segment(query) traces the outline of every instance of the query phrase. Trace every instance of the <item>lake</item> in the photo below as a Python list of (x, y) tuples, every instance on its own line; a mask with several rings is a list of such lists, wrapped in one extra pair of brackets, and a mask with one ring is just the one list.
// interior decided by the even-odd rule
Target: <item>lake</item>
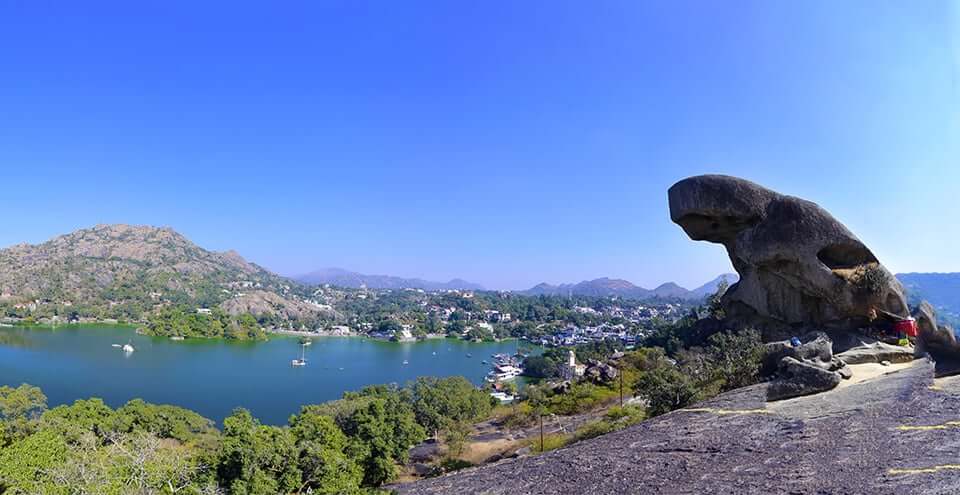
[[(317, 337), (306, 349), (307, 366), (293, 367), (290, 360), (300, 357), (301, 348), (297, 337), (275, 336), (264, 342), (234, 342), (219, 340), (193, 339), (178, 341), (136, 334), (132, 328), (88, 325), (71, 325), (57, 328), (0, 328), (0, 385), (16, 386), (24, 382), (40, 387), (47, 396), (50, 407), (84, 398), (99, 397), (112, 407), (117, 407), (134, 398), (141, 398), (148, 402), (186, 407), (220, 423), (236, 407), (245, 407), (266, 424), (282, 424), (302, 406), (340, 398), (343, 392), (381, 383), (404, 383), (419, 376), (443, 376), (462, 375), (479, 385), (490, 368), (480, 362), (494, 353), (516, 353), (517, 341), (473, 343), (455, 339), (436, 339), (413, 343), (396, 343), (356, 337)], [(137, 349), (128, 355), (111, 345), (129, 343)]]

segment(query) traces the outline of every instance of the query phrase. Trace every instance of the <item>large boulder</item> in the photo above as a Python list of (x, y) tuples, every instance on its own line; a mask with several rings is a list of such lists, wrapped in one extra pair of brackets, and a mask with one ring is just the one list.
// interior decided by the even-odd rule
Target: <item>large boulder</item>
[(936, 353), (949, 352), (957, 353), (960, 349), (952, 328), (944, 325), (938, 325), (935, 310), (927, 301), (922, 301), (914, 310), (912, 316), (916, 320), (918, 328), (918, 335), (916, 353), (919, 357), (928, 352)]
[(902, 286), (863, 243), (842, 224), (815, 203), (775, 192), (749, 181), (729, 176), (705, 175), (682, 180), (669, 189), (670, 217), (692, 238), (724, 245), (741, 279), (727, 291), (722, 301), (728, 317), (742, 324), (760, 326), (767, 333), (768, 329), (817, 328), (834, 331), (889, 324), (893, 320), (910, 316)]
[(842, 381), (843, 377), (839, 372), (831, 371), (804, 361), (801, 361), (791, 357), (784, 357), (781, 363), (781, 370), (785, 376), (769, 383), (767, 389), (767, 400), (772, 401), (791, 398), (823, 392), (834, 388)]
[(851, 378), (852, 374), (847, 364), (832, 354), (832, 341), (824, 332), (812, 332), (799, 339), (799, 345), (794, 345), (791, 341), (773, 342), (766, 344), (767, 352), (764, 356), (761, 373), (775, 372), (775, 377), (767, 384), (767, 400), (779, 400), (817, 393), (835, 388), (843, 379)]

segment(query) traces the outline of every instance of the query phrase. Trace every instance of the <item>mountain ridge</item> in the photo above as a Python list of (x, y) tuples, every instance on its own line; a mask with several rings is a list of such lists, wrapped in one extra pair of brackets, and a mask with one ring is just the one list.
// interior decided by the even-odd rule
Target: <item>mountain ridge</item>
[(540, 283), (529, 289), (516, 292), (523, 295), (565, 295), (596, 296), (600, 297), (612, 296), (635, 299), (661, 298), (670, 299), (694, 300), (701, 299), (715, 292), (722, 280), (730, 284), (735, 283), (739, 276), (733, 273), (722, 274), (710, 281), (692, 290), (683, 287), (673, 282), (665, 282), (653, 289), (647, 289), (636, 285), (626, 280), (606, 277), (588, 280), (573, 284), (552, 285), (547, 283)]
[(457, 278), (444, 282), (431, 281), (415, 277), (411, 278), (388, 275), (371, 275), (338, 268), (332, 267), (316, 270), (293, 278), (299, 282), (314, 285), (322, 285), (327, 284), (350, 288), (359, 288), (363, 286), (372, 289), (403, 289), (410, 288), (428, 290), (485, 290), (482, 285)]

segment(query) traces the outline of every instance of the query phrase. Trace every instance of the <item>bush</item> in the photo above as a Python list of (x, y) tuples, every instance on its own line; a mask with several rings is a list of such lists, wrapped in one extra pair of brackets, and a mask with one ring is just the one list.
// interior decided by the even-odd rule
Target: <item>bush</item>
[(571, 439), (568, 435), (560, 433), (544, 434), (543, 443), (543, 447), (541, 450), (541, 443), (539, 435), (537, 435), (530, 439), (530, 447), (532, 452), (536, 453), (540, 453), (549, 451), (564, 447), (569, 443)]
[(459, 459), (448, 459), (443, 460), (428, 473), (426, 477), (434, 477), (476, 466), (471, 462)]
[(518, 429), (531, 426), (537, 422), (537, 415), (533, 406), (528, 402), (523, 402), (515, 406), (505, 406), (509, 409), (501, 416), (501, 423), (503, 427), (510, 429)]
[(610, 421), (598, 420), (585, 424), (576, 430), (574, 437), (574, 441), (581, 441), (603, 435), (620, 429), (616, 423)]
[(747, 329), (736, 333), (732, 332), (725, 332), (712, 335), (709, 339), (710, 347), (706, 350), (713, 376), (722, 380), (722, 390), (726, 391), (754, 384), (758, 381), (760, 365), (765, 351), (759, 332), (753, 329)]
[(690, 405), (701, 398), (701, 390), (688, 375), (681, 372), (674, 366), (668, 364), (643, 373), (639, 378), (635, 386), (636, 392), (648, 400), (647, 412), (648, 416), (657, 416)]

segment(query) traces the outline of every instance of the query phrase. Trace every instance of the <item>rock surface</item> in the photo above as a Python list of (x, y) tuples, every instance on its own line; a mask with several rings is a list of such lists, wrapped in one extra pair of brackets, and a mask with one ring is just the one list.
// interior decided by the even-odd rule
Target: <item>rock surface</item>
[(587, 361), (587, 366), (584, 373), (584, 378), (596, 384), (604, 384), (609, 383), (617, 379), (619, 375), (619, 370), (612, 365), (591, 359)]
[(832, 342), (824, 332), (813, 332), (800, 339), (800, 345), (794, 346), (788, 341), (770, 343), (766, 345), (768, 351), (764, 359), (762, 372), (769, 370), (776, 361), (776, 378), (769, 383), (767, 389), (767, 399), (773, 401), (813, 394), (834, 388), (844, 379), (852, 375), (844, 362), (832, 355)]
[(393, 488), (404, 494), (477, 493), (492, 494), (703, 494), (773, 493), (778, 494), (892, 494), (917, 493), (944, 494), (960, 492), (960, 479), (955, 468), (957, 452), (960, 448), (960, 429), (952, 422), (960, 418), (960, 378), (948, 378), (934, 385), (932, 362), (919, 360), (908, 368), (817, 395), (766, 404), (763, 385), (736, 390), (686, 410), (677, 411), (616, 432), (541, 455), (523, 457)]
[(911, 361), (915, 358), (915, 351), (908, 347), (898, 346), (875, 341), (873, 342), (866, 342), (836, 355), (836, 357), (842, 360), (849, 365), (869, 363), (881, 363), (885, 361), (893, 363), (901, 363)]
[(835, 330), (851, 330), (875, 324), (887, 317), (907, 317), (908, 309), (902, 286), (855, 235), (817, 204), (799, 198), (783, 195), (746, 180), (728, 176), (706, 175), (686, 179), (670, 187), (669, 194), (671, 219), (683, 228), (690, 238), (724, 245), (741, 280), (726, 292), (723, 303), (729, 317), (765, 329), (799, 327)]
[(926, 301), (922, 301), (914, 310), (912, 315), (916, 320), (919, 332), (918, 339), (917, 354), (922, 355), (927, 352), (940, 353), (947, 352), (956, 353), (960, 352), (960, 346), (957, 342), (953, 329), (948, 326), (938, 324), (934, 308)]

